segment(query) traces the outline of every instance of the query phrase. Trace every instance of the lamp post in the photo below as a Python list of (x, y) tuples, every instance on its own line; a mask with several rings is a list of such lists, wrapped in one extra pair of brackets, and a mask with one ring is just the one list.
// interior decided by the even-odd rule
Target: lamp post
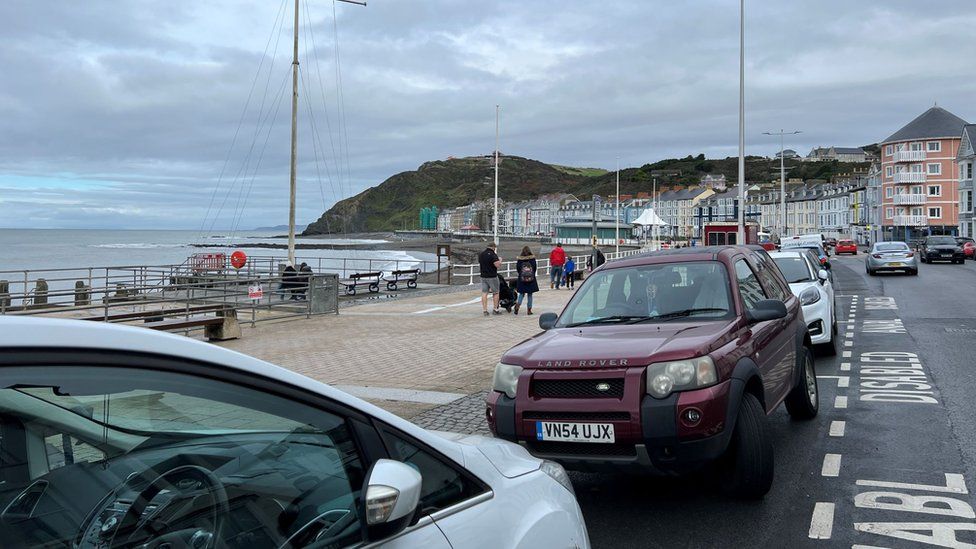
[(780, 233), (781, 238), (785, 236), (787, 224), (786, 217), (787, 214), (785, 200), (785, 171), (784, 148), (784, 135), (793, 135), (803, 133), (798, 130), (790, 132), (786, 132), (782, 129), (778, 132), (763, 132), (764, 135), (776, 135), (780, 136), (781, 140), (780, 161), (781, 159), (781, 197), (780, 210), (781, 214)]
[(745, 178), (744, 173), (745, 169), (744, 150), (745, 138), (744, 115), (744, 0), (740, 0), (740, 63), (739, 108), (739, 138), (738, 177), (739, 197), (738, 220), (738, 233), (737, 244), (741, 245), (745, 244), (745, 226), (744, 219), (745, 197)]
[(620, 197), (619, 162), (619, 157), (617, 157), (616, 166), (616, 203), (615, 226), (615, 251), (617, 256), (619, 256), (619, 231), (620, 209)]
[(496, 246), (499, 246), (498, 231), (498, 193), (499, 171), (499, 116), (500, 106), (496, 104), (496, 135), (494, 177), (494, 199), (493, 234), (493, 241)]

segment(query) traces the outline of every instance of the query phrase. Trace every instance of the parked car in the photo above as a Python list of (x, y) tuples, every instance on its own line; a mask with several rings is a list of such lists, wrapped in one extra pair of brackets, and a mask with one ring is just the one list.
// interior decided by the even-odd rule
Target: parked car
[(871, 248), (865, 261), (865, 266), (867, 274), (872, 276), (880, 272), (903, 271), (911, 275), (917, 275), (919, 267), (919, 255), (912, 251), (905, 242), (876, 242)]
[(947, 261), (954, 264), (959, 263), (964, 263), (965, 259), (963, 249), (956, 240), (956, 238), (951, 236), (928, 236), (920, 241), (916, 250), (920, 257), (921, 262), (926, 263), (938, 261)]
[(835, 248), (835, 252), (838, 256), (843, 253), (849, 253), (853, 255), (857, 255), (857, 244), (853, 240), (847, 239), (843, 239), (837, 241)]
[(723, 489), (739, 497), (760, 498), (769, 490), (773, 476), (773, 450), (766, 419), (783, 401), (792, 417), (809, 420), (818, 414), (819, 400), (811, 344), (799, 302), (773, 261), (760, 249), (715, 246), (653, 252), (609, 263), (590, 274), (560, 314), (544, 313), (538, 322), (544, 331), (505, 352), (496, 368), (486, 410), (489, 427), (496, 436), (523, 444), (535, 455), (581, 470), (628, 470), (653, 474), (678, 474), (717, 464)]
[(829, 271), (831, 268), (828, 252), (818, 243), (810, 240), (788, 240), (783, 242), (780, 248), (783, 251), (793, 249), (808, 249), (817, 256), (817, 260), (821, 266)]
[(189, 338), (137, 328), (81, 321), (4, 318), (0, 318), (0, 419), (3, 449), (3, 483), (0, 487), (0, 539), (4, 547), (305, 547), (328, 548), (375, 544), (386, 547), (588, 547), (587, 533), (566, 472), (560, 465), (533, 457), (518, 445), (486, 437), (434, 434), (336, 389), (256, 359)]
[(815, 262), (810, 254), (798, 250), (769, 253), (789, 284), (792, 293), (800, 299), (804, 318), (813, 345), (821, 345), (831, 355), (836, 354), (836, 342), (837, 328), (835, 298), (835, 292), (828, 272)]
[(976, 259), (976, 242), (973, 238), (967, 237), (956, 237), (957, 243), (962, 247), (965, 258), (970, 259)]

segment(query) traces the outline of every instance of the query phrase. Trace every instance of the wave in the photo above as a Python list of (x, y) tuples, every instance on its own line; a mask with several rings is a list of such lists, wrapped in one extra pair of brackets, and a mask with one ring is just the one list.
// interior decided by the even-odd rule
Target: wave
[(95, 248), (122, 249), (147, 249), (170, 248), (182, 248), (187, 246), (184, 244), (170, 244), (148, 243), (110, 243), (108, 244), (94, 244), (88, 245), (88, 247)]

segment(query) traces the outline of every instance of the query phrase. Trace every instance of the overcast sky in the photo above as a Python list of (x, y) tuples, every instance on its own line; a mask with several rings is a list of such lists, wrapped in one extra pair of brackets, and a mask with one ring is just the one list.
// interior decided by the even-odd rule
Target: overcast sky
[[(311, 222), (330, 204), (431, 159), (489, 153), (493, 150), (495, 104), (501, 104), (501, 151), (559, 164), (613, 168), (617, 156), (624, 167), (692, 153), (721, 158), (737, 153), (739, 3), (733, 0), (626, 0), (572, 1), (370, 0), (368, 7), (339, 3), (328, 0), (302, 0), (302, 24), (299, 147), (299, 223)], [(6, 0), (0, 4), (0, 227), (35, 227), (239, 229), (287, 223), (292, 3), (278, 0)], [(817, 145), (858, 146), (882, 140), (936, 102), (966, 120), (976, 120), (976, 82), (970, 66), (976, 50), (968, 30), (976, 27), (976, 1), (746, 0), (746, 136), (748, 154), (772, 155), (779, 141), (761, 134), (767, 130), (803, 130), (786, 144), (804, 154)], [(334, 24), (338, 27), (343, 104), (339, 109)]]

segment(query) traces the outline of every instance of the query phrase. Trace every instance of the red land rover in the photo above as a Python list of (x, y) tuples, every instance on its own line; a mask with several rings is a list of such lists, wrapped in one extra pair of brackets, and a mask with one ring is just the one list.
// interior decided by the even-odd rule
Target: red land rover
[(658, 474), (681, 474), (717, 461), (725, 490), (740, 497), (763, 497), (773, 479), (773, 451), (765, 420), (783, 401), (794, 419), (810, 419), (818, 415), (819, 399), (811, 347), (799, 302), (768, 255), (756, 247), (682, 248), (649, 253), (606, 264), (589, 276), (559, 316), (549, 312), (539, 318), (544, 331), (507, 351), (496, 368), (486, 411), (489, 426), (496, 436), (520, 443), (532, 453), (579, 470), (633, 469)]

